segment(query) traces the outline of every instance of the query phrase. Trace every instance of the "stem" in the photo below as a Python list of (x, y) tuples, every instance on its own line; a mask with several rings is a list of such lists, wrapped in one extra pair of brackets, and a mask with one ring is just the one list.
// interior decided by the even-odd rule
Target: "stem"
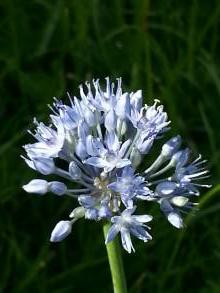
[[(122, 258), (121, 252), (121, 248), (117, 236), (115, 239), (106, 245), (111, 274), (114, 292), (115, 293), (127, 293), (126, 279), (125, 276)], [(110, 223), (108, 223), (103, 226), (104, 235), (106, 239), (108, 231), (110, 227)]]

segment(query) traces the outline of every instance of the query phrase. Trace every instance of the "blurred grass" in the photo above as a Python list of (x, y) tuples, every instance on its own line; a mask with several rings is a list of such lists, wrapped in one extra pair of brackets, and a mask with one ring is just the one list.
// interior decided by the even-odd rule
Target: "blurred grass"
[(152, 229), (154, 240), (147, 245), (136, 241), (136, 255), (124, 255), (125, 266), (130, 292), (200, 292), (220, 292), (219, 272), (220, 266), (219, 198), (220, 160), (220, 121), (219, 117), (220, 101), (220, 59), (219, 55), (220, 37), (220, 2), (216, 0), (210, 1), (153, 1), (147, 0), (127, 1), (123, 0), (105, 1), (95, 0), (91, 1), (5, 0), (0, 3), (0, 117), (1, 121), (0, 138), (0, 182), (1, 186), (0, 207), (1, 220), (0, 225), (0, 292), (99, 292), (111, 292), (111, 280), (102, 237), (102, 229), (95, 223), (77, 223), (71, 236), (63, 243), (56, 245), (48, 243), (50, 231), (58, 220), (65, 219), (73, 207), (70, 201), (48, 196), (42, 199), (24, 193), (20, 186), (36, 175), (25, 166), (19, 156), (22, 151), (21, 146), (30, 140), (25, 131), (29, 127), (33, 116), (46, 120), (48, 113), (47, 104), (52, 102), (52, 96), (65, 96), (66, 90), (77, 95), (79, 83), (92, 78), (114, 77), (122, 76), (125, 88), (132, 90), (143, 88), (147, 102), (159, 97), (165, 105), (172, 122), (172, 133), (180, 133), (195, 152), (200, 152), (209, 160), (214, 188), (201, 196), (201, 211), (188, 220), (188, 228), (178, 232), (168, 225), (159, 212), (154, 211), (155, 219)]

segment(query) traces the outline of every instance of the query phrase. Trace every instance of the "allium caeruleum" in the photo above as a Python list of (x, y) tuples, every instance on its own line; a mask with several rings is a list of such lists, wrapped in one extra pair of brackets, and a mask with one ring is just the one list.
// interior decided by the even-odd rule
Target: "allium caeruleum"
[[(190, 149), (181, 149), (181, 137), (177, 136), (170, 139), (161, 147), (160, 153), (155, 161), (149, 165), (148, 160), (153, 143), (160, 138), (169, 128), (170, 121), (168, 119), (167, 114), (157, 99), (152, 106), (142, 105), (142, 94), (141, 89), (134, 93), (122, 92), (121, 79), (119, 78), (116, 86), (106, 78), (106, 89), (101, 89), (98, 79), (86, 84), (86, 90), (80, 85), (80, 98), (74, 97), (69, 97), (70, 102), (68, 106), (56, 98), (50, 116), (51, 124), (48, 126), (34, 119), (36, 127), (34, 133), (30, 132), (37, 142), (24, 146), (27, 156), (23, 157), (28, 166), (44, 175), (55, 174), (60, 181), (47, 181), (43, 179), (35, 179), (23, 186), (25, 191), (42, 195), (51, 192), (59, 196), (67, 195), (73, 198), (79, 205), (69, 214), (70, 220), (58, 222), (51, 234), (51, 242), (61, 241), (71, 233), (73, 223), (80, 218), (99, 221), (103, 220), (112, 222), (106, 240), (107, 244), (120, 232), (123, 248), (129, 252), (134, 250), (131, 239), (132, 235), (145, 242), (151, 239), (147, 223), (152, 220), (152, 215), (135, 215), (138, 202), (142, 200), (147, 212), (149, 200), (157, 203), (169, 222), (176, 228), (183, 228), (182, 214), (188, 211), (195, 205), (192, 201), (193, 196), (199, 196), (199, 187), (209, 187), (199, 181), (207, 177), (207, 171), (204, 167), (205, 161), (200, 156), (192, 162), (190, 158)], [(139, 173), (135, 172), (142, 161), (146, 167), (148, 163), (148, 168)]]

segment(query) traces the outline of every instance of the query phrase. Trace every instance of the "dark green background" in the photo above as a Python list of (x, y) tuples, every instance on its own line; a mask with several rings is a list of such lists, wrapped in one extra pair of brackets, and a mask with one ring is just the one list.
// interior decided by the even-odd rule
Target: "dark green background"
[(212, 176), (209, 181), (214, 185), (210, 191), (204, 190), (200, 199), (202, 207), (195, 217), (188, 219), (188, 228), (180, 231), (170, 226), (159, 211), (153, 210), (155, 220), (152, 226), (153, 241), (147, 244), (135, 240), (136, 254), (130, 255), (123, 252), (126, 273), (130, 292), (197, 292), (201, 293), (220, 292), (220, 200), (220, 163), (220, 11), (220, 0), (206, 1), (158, 1), (128, 1), (116, 0), (112, 1), (84, 0), (55, 1), (43, 0), (2, 0), (0, 6), (0, 184), (0, 292), (111, 292), (111, 279), (100, 224), (82, 220), (75, 224), (71, 236), (60, 244), (52, 245), (48, 241), (51, 230), (59, 220), (66, 219), (75, 204), (70, 200), (48, 195), (43, 198), (26, 194), (20, 187), (36, 176), (24, 163), (19, 156), (23, 152), (21, 146), (32, 140), (25, 130), (30, 127), (33, 116), (46, 122), (49, 112), (47, 104), (52, 102), (52, 96), (62, 97), (65, 101), (67, 91), (77, 95), (79, 84), (93, 78), (122, 77), (125, 89), (132, 90), (143, 89), (146, 102), (152, 102), (154, 98), (160, 98), (166, 109), (172, 122), (172, 129), (169, 135), (179, 133), (197, 154), (201, 152), (208, 161)]

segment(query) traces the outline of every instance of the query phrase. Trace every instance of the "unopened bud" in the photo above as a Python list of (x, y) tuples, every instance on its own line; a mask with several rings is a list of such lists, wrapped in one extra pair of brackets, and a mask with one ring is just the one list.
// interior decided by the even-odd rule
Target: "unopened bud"
[(81, 176), (81, 170), (73, 160), (69, 165), (69, 173), (71, 177), (75, 180), (79, 179)]
[(163, 145), (161, 154), (166, 157), (170, 157), (177, 151), (181, 144), (181, 138), (178, 134), (178, 136), (174, 137), (169, 140)]
[(53, 182), (49, 182), (48, 186), (48, 190), (55, 194), (60, 196), (65, 194), (65, 193), (67, 189), (66, 185), (64, 183), (56, 181), (51, 181)]
[(35, 180), (31, 180), (28, 184), (24, 185), (23, 184), (23, 188), (26, 192), (30, 193), (34, 193), (38, 194), (43, 195), (48, 192), (48, 182), (45, 180), (37, 179), (33, 179)]
[(85, 208), (83, 207), (79, 207), (75, 208), (70, 214), (69, 217), (72, 218), (78, 219), (81, 218), (85, 216)]
[(71, 221), (61, 221), (57, 223), (57, 224), (53, 230), (51, 234), (50, 241), (53, 242), (59, 242), (66, 238), (71, 232), (72, 230), (72, 225)]

